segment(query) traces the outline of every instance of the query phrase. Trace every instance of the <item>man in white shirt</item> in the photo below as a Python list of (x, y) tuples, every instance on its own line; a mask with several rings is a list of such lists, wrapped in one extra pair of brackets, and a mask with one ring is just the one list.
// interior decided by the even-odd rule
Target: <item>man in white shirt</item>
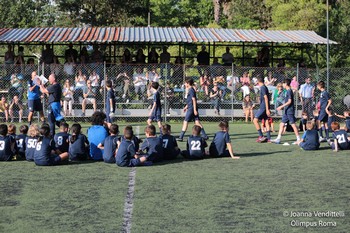
[(313, 103), (315, 87), (311, 82), (311, 78), (310, 76), (306, 78), (305, 83), (300, 86), (299, 93), (300, 99), (302, 106), (302, 111), (307, 113), (309, 120), (312, 116), (313, 112)]
[(143, 69), (141, 68), (137, 68), (136, 72), (133, 75), (133, 81), (135, 93), (139, 96), (139, 101), (140, 99), (144, 100), (145, 98), (145, 93), (147, 82), (147, 77), (145, 73), (143, 73)]

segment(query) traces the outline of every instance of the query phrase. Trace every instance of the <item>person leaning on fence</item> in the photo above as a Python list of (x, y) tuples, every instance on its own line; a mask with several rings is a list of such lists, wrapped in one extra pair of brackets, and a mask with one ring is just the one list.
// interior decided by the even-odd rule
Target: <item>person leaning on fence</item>
[(0, 117), (5, 118), (5, 122), (8, 122), (9, 118), (9, 104), (8, 104), (5, 96), (3, 96), (1, 97), (0, 106)]
[(29, 113), (28, 114), (28, 121), (30, 126), (32, 122), (33, 113), (36, 111), (40, 112), (39, 113), (41, 122), (44, 122), (44, 118), (43, 107), (41, 101), (41, 94), (40, 89), (41, 81), (39, 77), (37, 75), (36, 71), (33, 71), (31, 75), (31, 80), (28, 81), (28, 101), (27, 101)]

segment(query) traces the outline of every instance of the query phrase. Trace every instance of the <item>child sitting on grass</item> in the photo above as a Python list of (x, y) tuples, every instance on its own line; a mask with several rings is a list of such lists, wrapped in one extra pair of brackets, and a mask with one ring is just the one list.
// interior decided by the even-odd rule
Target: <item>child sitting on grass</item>
[(136, 154), (135, 146), (132, 140), (134, 135), (133, 136), (133, 131), (132, 131), (129, 126), (128, 128), (126, 127), (124, 131), (123, 140), (121, 140), (116, 153), (116, 164), (121, 167), (132, 167), (139, 166), (146, 162), (147, 160), (145, 156), (141, 156)]
[[(137, 137), (137, 136), (133, 134), (132, 137), (131, 141), (132, 141), (135, 147), (135, 150), (138, 151), (139, 151), (140, 143), (143, 141)], [(130, 125), (129, 125), (124, 128), (124, 132), (125, 134), (125, 130), (131, 130), (133, 133), (133, 127)], [(125, 140), (125, 138), (123, 134), (118, 140), (119, 140), (119, 144), (120, 143), (124, 140)]]
[(298, 144), (302, 149), (307, 150), (318, 150), (320, 146), (318, 131), (315, 129), (314, 124), (316, 124), (312, 121), (308, 121), (306, 124), (306, 129), (307, 129), (304, 133), (301, 140), (298, 143)]
[(68, 154), (67, 152), (60, 154), (58, 154), (56, 150), (54, 141), (50, 136), (50, 129), (49, 125), (45, 124), (40, 128), (40, 132), (41, 136), (39, 137), (34, 155), (34, 161), (36, 165), (41, 166), (49, 166), (58, 165), (62, 164), (63, 161), (68, 159)]
[(115, 158), (116, 152), (118, 145), (118, 138), (119, 128), (117, 124), (113, 124), (109, 127), (109, 131), (110, 135), (104, 140), (104, 142), (99, 144), (98, 147), (98, 148), (103, 149), (103, 159), (105, 163), (114, 163), (116, 162)]
[(231, 141), (229, 133), (229, 125), (227, 121), (221, 121), (219, 124), (220, 131), (217, 132), (214, 136), (214, 138), (210, 146), (209, 150), (210, 156), (217, 157), (227, 157), (231, 156), (232, 159), (238, 159), (241, 157), (234, 156), (234, 153), (232, 148)]
[(31, 124), (28, 131), (28, 135), (26, 138), (25, 143), (26, 147), (25, 156), (27, 161), (34, 161), (34, 154), (36, 149), (36, 145), (38, 140), (40, 136), (39, 126), (36, 124)]
[(345, 126), (344, 128), (347, 133), (350, 133), (350, 111), (344, 111), (344, 115), (340, 115), (336, 113), (335, 112), (335, 116), (339, 117), (340, 118), (345, 119)]
[(182, 151), (182, 154), (184, 158), (193, 159), (203, 159), (205, 156), (206, 155), (205, 148), (208, 146), (206, 140), (202, 137), (200, 135), (201, 131), (201, 127), (197, 125), (194, 125), (192, 129), (192, 135), (188, 138), (187, 143), (187, 150)]
[(300, 120), (299, 127), (299, 131), (304, 132), (306, 131), (306, 124), (308, 120), (308, 117), (307, 112), (302, 112), (302, 116)]
[(179, 154), (180, 154), (180, 150), (178, 147), (178, 145), (175, 137), (171, 135), (171, 126), (168, 124), (166, 124), (162, 126), (162, 134), (161, 139), (163, 143), (163, 151), (164, 159), (167, 160), (171, 160), (176, 159)]
[(16, 142), (14, 138), (12, 136), (8, 135), (8, 126), (5, 124), (0, 124), (0, 161), (10, 161), (13, 157), (15, 153), (14, 153)]
[(147, 161), (157, 162), (162, 160), (163, 158), (163, 149), (162, 142), (160, 138), (156, 136), (156, 130), (154, 125), (148, 125), (145, 129), (146, 138), (143, 143), (141, 147), (141, 150), (146, 153), (145, 154)]
[(17, 154), (17, 160), (24, 160), (25, 158), (26, 145), (25, 141), (27, 136), (28, 128), (28, 126), (26, 125), (21, 125), (19, 129), (20, 133), (20, 134), (16, 136)]
[(336, 152), (339, 150), (348, 150), (350, 149), (350, 145), (349, 140), (347, 133), (344, 129), (340, 129), (340, 124), (337, 122), (332, 122), (331, 126), (333, 131), (333, 137), (334, 141), (330, 143), (331, 148)]
[(61, 152), (59, 153), (68, 152), (69, 148), (69, 137), (70, 135), (68, 133), (69, 127), (68, 123), (64, 122), (61, 122), (60, 124), (59, 133), (57, 133), (54, 135), (54, 139), (56, 148)]
[(71, 130), (71, 134), (69, 140), (69, 159), (72, 161), (82, 161), (87, 159), (88, 150), (89, 146), (89, 142), (87, 138), (84, 134), (81, 133), (81, 125), (78, 123), (76, 123), (72, 125)]

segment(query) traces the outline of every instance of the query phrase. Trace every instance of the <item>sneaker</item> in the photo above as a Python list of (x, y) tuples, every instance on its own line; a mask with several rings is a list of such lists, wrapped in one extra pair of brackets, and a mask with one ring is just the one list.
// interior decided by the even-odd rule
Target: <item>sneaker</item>
[(127, 98), (126, 103), (129, 103), (129, 99), (128, 100)]
[(293, 145), (298, 145), (298, 142), (300, 141), (296, 141), (291, 144)]
[(122, 96), (123, 99), (127, 97), (126, 96), (124, 93)]
[(172, 115), (169, 113), (165, 115), (168, 117), (170, 117)]
[(281, 143), (281, 140), (276, 138), (277, 139), (271, 140), (272, 143), (279, 144)]
[(326, 142), (327, 141), (326, 138), (320, 137), (319, 138), (319, 142)]
[(263, 136), (259, 136), (259, 138), (257, 140), (258, 143), (262, 143), (267, 142), (267, 138)]
[(85, 113), (83, 111), (81, 114), (81, 117), (84, 117), (85, 115)]
[(183, 138), (177, 137), (176, 140), (182, 142), (183, 140)]

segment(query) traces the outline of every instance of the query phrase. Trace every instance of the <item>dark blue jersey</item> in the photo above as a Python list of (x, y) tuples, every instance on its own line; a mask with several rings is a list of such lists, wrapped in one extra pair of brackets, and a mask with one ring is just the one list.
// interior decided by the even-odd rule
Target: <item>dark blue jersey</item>
[(284, 111), (285, 114), (290, 115), (294, 115), (294, 107), (295, 109), (294, 104), (294, 95), (292, 89), (288, 89), (286, 92), (285, 100), (284, 100), (286, 104), (290, 99), (291, 101), (291, 103), (287, 106), (285, 106)]
[(317, 150), (319, 148), (320, 144), (319, 139), (319, 135), (317, 130), (313, 129), (314, 130), (306, 130), (303, 135), (302, 138), (304, 141), (304, 145), (303, 147), (307, 148), (309, 150)]
[(155, 106), (154, 113), (162, 114), (161, 113), (161, 104), (160, 93), (157, 91), (156, 91), (153, 96), (153, 104), (156, 103), (156, 108)]
[(13, 150), (15, 143), (15, 139), (11, 136), (0, 136), (0, 161), (7, 161), (11, 160), (14, 155), (14, 151)]
[(331, 129), (331, 123), (335, 121), (335, 117), (333, 114), (332, 116), (328, 116), (328, 120), (327, 124), (329, 129)]
[(161, 140), (163, 144), (163, 155), (164, 159), (172, 159), (176, 158), (179, 153), (179, 151), (174, 149), (179, 146), (178, 145), (175, 137), (171, 135), (166, 134), (161, 136)]
[(115, 153), (116, 151), (118, 138), (117, 135), (111, 135), (107, 137), (102, 144), (104, 146), (104, 150), (103, 157), (104, 162), (109, 163), (115, 163)]
[(130, 162), (131, 159), (133, 159), (135, 154), (136, 154), (135, 147), (134, 143), (132, 141), (125, 139), (121, 141), (121, 142), (116, 155), (116, 162), (118, 166), (128, 166)]
[(36, 146), (38, 139), (38, 137), (33, 137), (28, 136), (25, 140), (26, 148), (25, 154), (26, 160), (30, 161), (34, 161), (34, 155), (36, 150)]
[(265, 103), (265, 99), (264, 96), (267, 96), (268, 99), (268, 103), (270, 103), (270, 99), (268, 89), (265, 85), (262, 85), (260, 88), (260, 109), (262, 110), (266, 110), (267, 107)]
[(26, 145), (25, 141), (27, 136), (26, 134), (21, 134), (16, 136), (16, 143), (18, 155), (19, 154), (24, 156), (25, 154), (26, 149)]
[(337, 139), (338, 145), (341, 150), (345, 150), (350, 149), (350, 144), (349, 144), (347, 132), (344, 130), (337, 130), (339, 131), (334, 131), (333, 134), (333, 139)]
[(65, 132), (60, 132), (54, 135), (55, 146), (61, 153), (68, 152), (69, 147), (69, 143), (68, 138), (69, 140), (69, 134)]
[(205, 154), (205, 147), (207, 147), (207, 143), (206, 142), (202, 137), (198, 136), (193, 136), (193, 135), (189, 137), (187, 143), (187, 151), (189, 155), (190, 158), (195, 158), (197, 159), (204, 158)]
[(106, 105), (110, 105), (110, 100), (112, 100), (112, 106), (109, 107), (112, 109), (114, 109), (115, 105), (115, 94), (113, 89), (112, 88), (108, 90), (106, 96)]
[(306, 127), (307, 119), (301, 118), (300, 121), (299, 127), (299, 131), (304, 131), (304, 126), (306, 130)]
[[(135, 149), (137, 152), (138, 150), (139, 152), (140, 144), (142, 141), (136, 136), (134, 134), (131, 140), (135, 147)], [(126, 140), (124, 136), (120, 136), (118, 140), (121, 142), (125, 140)]]
[(87, 138), (84, 134), (78, 134), (74, 142), (72, 142), (72, 135), (70, 136), (69, 141), (69, 156), (71, 160), (79, 160), (84, 159), (87, 157), (86, 154), (86, 148), (89, 144), (89, 142)]
[(53, 150), (55, 150), (55, 144), (54, 140), (48, 137), (43, 137), (41, 141), (38, 141), (36, 145), (36, 149), (34, 155), (34, 159), (35, 163), (44, 164), (50, 164), (50, 158)]
[(320, 111), (325, 111), (327, 105), (329, 100), (330, 100), (330, 96), (328, 92), (326, 91), (322, 91), (320, 95)]
[(145, 139), (141, 146), (141, 150), (145, 152), (146, 152), (146, 156), (148, 161), (161, 161), (163, 158), (163, 147), (161, 139), (157, 137), (149, 137)]
[(347, 127), (347, 132), (350, 132), (350, 117), (346, 117), (345, 121), (346, 129)]
[(210, 146), (210, 155), (213, 156), (217, 157), (224, 156), (227, 148), (227, 143), (231, 143), (231, 140), (228, 132), (222, 131), (218, 131), (214, 136), (214, 138)]
[[(190, 87), (188, 91), (186, 103), (187, 105), (187, 110), (191, 112), (194, 111), (193, 101), (192, 98), (195, 98), (195, 101), (197, 101), (196, 92), (193, 87)], [(197, 106), (197, 108), (196, 111), (198, 108)]]

